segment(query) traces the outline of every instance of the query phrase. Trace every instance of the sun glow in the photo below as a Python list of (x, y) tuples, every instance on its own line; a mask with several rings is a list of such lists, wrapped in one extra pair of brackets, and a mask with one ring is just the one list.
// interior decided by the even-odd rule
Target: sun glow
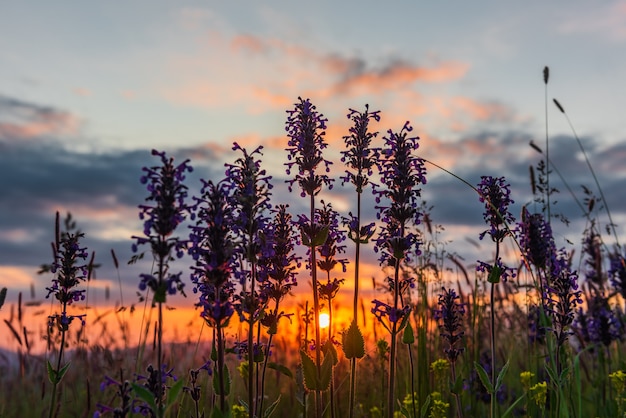
[(329, 314), (325, 313), (320, 313), (319, 316), (319, 324), (320, 328), (326, 328), (329, 326), (330, 322), (330, 318)]

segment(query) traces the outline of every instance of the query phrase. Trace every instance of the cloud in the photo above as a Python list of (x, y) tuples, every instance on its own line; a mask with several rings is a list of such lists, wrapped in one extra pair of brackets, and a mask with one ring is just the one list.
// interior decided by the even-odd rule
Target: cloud
[(620, 1), (594, 4), (593, 8), (582, 13), (579, 11), (575, 14), (571, 13), (563, 22), (558, 25), (559, 31), (566, 34), (597, 34), (616, 42), (622, 42), (626, 41), (626, 1)]
[(377, 63), (370, 62), (361, 57), (321, 51), (276, 38), (242, 34), (228, 37), (214, 31), (201, 51), (195, 51), (195, 55), (180, 55), (171, 59), (171, 70), (180, 82), (160, 89), (167, 99), (178, 104), (212, 108), (245, 107), (249, 113), (256, 114), (273, 109), (283, 109), (292, 103), (298, 95), (305, 97), (343, 102), (359, 97), (380, 96), (379, 100), (392, 101), (389, 97), (402, 94), (402, 90), (415, 88), (419, 83), (428, 84), (456, 81), (463, 78), (469, 69), (468, 63), (451, 61), (417, 64), (405, 59), (391, 58), (380, 58)]
[(0, 95), (0, 140), (19, 140), (30, 139), (53, 134), (61, 134), (66, 135), (76, 133), (79, 125), (77, 118), (70, 113), (47, 106), (43, 106)]

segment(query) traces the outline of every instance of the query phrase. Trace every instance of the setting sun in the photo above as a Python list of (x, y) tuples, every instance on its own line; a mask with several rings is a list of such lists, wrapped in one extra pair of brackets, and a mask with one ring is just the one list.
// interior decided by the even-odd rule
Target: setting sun
[(320, 328), (326, 328), (328, 327), (330, 323), (330, 319), (329, 314), (325, 313), (320, 313), (319, 316), (319, 320)]

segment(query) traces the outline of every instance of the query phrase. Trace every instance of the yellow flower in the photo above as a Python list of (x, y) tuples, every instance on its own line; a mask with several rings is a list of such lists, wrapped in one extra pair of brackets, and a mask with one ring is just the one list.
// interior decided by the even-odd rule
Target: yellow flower
[(533, 378), (535, 374), (529, 371), (525, 371), (520, 373), (520, 380), (525, 391), (528, 392), (530, 388), (532, 376)]

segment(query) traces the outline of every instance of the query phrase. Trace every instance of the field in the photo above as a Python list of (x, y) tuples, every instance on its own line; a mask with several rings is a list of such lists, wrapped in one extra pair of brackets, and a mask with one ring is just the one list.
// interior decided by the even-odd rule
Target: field
[[(590, 180), (581, 198), (573, 197), (586, 223), (578, 242), (559, 247), (553, 230), (568, 227), (557, 200), (556, 183), (568, 185), (549, 158), (549, 143), (533, 144), (538, 160), (529, 162), (533, 201), (524, 202), (520, 215), (509, 211), (514, 199), (505, 176), (486, 176), (475, 185), (420, 157), (419, 140), (409, 124), (379, 134), (380, 111), (348, 111), (353, 126), (344, 138), (345, 150), (339, 150), (345, 175), (331, 178), (324, 134), (328, 122), (309, 100), (299, 98), (287, 114), (285, 149), (290, 191), (304, 202), (306, 213), (295, 213), (272, 195), (272, 181), (263, 168), (262, 149), (247, 150), (233, 143), (233, 162), (226, 166), (224, 179), (204, 179), (200, 195), (189, 196), (186, 180), (194, 161), (177, 161), (163, 152), (153, 151), (155, 165), (142, 169), (147, 198), (138, 204), (144, 234), (128, 239), (135, 254), (129, 261), (110, 256), (121, 276), (127, 263), (146, 267), (137, 281), (138, 299), (97, 309), (89, 303), (89, 285), (98, 262), (84, 245), (79, 221), (58, 214), (50, 235), (55, 259), (42, 261), (41, 280), (14, 304), (3, 304), (9, 288), (0, 293), (6, 343), (0, 355), (0, 417), (132, 417), (487, 417), (626, 417), (626, 361), (624, 348), (626, 293), (625, 252), (593, 167), (587, 159)], [(476, 239), (482, 258), (471, 261), (446, 250), (435, 208), (422, 201), (420, 192), (431, 170), (442, 170), (467, 186), (468, 192), (483, 209), (485, 229)], [(354, 193), (352, 213), (338, 213), (322, 192), (343, 183)], [(191, 266), (184, 273), (178, 269), (183, 260)], [(376, 219), (365, 219), (364, 212), (376, 212)]]

